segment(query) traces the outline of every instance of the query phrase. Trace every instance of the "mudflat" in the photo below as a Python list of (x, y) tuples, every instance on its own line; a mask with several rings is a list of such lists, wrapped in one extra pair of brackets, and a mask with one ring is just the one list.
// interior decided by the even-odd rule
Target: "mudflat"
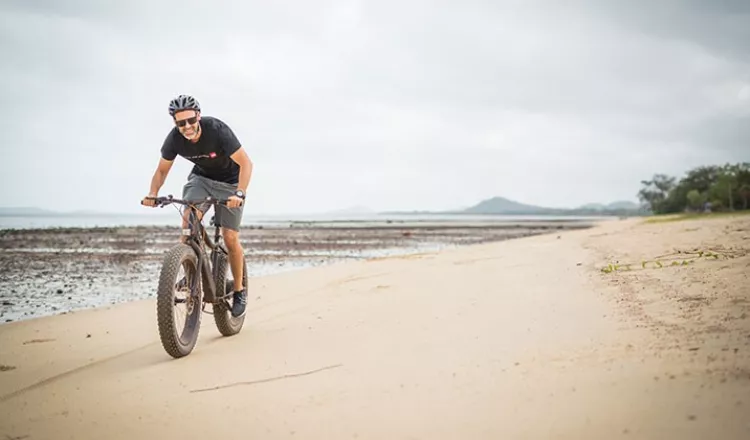
[(0, 437), (34, 439), (131, 438), (247, 438), (470, 439), (485, 438), (595, 439), (624, 438), (653, 439), (750, 439), (750, 216), (734, 216), (654, 223), (636, 219), (608, 222), (593, 228), (418, 253), (366, 259), (252, 278), (250, 307), (243, 331), (235, 337), (221, 338), (210, 319), (204, 319), (198, 346), (190, 356), (175, 361), (163, 351), (157, 336), (154, 299), (5, 324), (0, 329)]
[[(0, 324), (154, 297), (164, 253), (179, 240), (179, 226), (124, 226), (120, 227), (85, 227), (0, 230)], [(248, 264), (249, 276), (254, 277), (305, 268), (383, 256), (437, 250), (470, 244), (484, 243), (587, 227), (592, 223), (581, 220), (537, 221), (390, 221), (293, 222), (243, 227), (241, 239)]]

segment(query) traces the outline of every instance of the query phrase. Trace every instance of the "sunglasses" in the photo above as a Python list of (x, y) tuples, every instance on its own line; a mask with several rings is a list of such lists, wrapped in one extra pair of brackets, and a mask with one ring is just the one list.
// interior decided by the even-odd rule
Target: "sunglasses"
[(178, 127), (183, 127), (188, 124), (191, 125), (195, 124), (199, 118), (196, 116), (182, 120), (176, 120), (175, 123)]

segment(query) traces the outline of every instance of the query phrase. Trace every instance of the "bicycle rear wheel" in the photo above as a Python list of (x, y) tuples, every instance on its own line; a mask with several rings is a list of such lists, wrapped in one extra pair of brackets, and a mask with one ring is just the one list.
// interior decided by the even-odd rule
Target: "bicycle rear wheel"
[[(224, 336), (231, 336), (239, 333), (243, 326), (246, 314), (240, 317), (233, 317), (231, 313), (231, 299), (228, 301), (219, 301), (213, 304), (213, 314), (215, 323), (220, 333)], [(221, 287), (224, 287), (223, 294), (229, 294), (233, 292), (233, 280), (228, 277), (231, 275), (231, 269), (228, 261), (228, 257), (225, 253), (217, 251), (215, 255), (214, 263), (217, 270), (216, 286), (218, 291), (217, 294), (222, 294)], [(243, 285), (247, 290), (248, 286), (247, 265), (243, 259)]]
[[(179, 244), (168, 251), (164, 258), (161, 270), (157, 295), (157, 316), (158, 326), (161, 342), (166, 352), (174, 358), (178, 358), (188, 355), (194, 348), (197, 342), (201, 319), (202, 288), (198, 271), (198, 258), (193, 248), (186, 244)], [(185, 309), (183, 324), (177, 315), (183, 315), (178, 311), (183, 305)]]

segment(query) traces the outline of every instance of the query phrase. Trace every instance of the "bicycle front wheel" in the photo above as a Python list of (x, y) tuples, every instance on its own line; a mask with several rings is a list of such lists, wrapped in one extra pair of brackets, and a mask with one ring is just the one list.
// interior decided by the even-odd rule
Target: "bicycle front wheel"
[(166, 352), (174, 358), (179, 358), (188, 355), (194, 348), (197, 342), (201, 319), (202, 288), (198, 268), (198, 258), (193, 248), (186, 244), (179, 244), (168, 251), (164, 258), (160, 275), (157, 297), (157, 314), (158, 328), (162, 345)]

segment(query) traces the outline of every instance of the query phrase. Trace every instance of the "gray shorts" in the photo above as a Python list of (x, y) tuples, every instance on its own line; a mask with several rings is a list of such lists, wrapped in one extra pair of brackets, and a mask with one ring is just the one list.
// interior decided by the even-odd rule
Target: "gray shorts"
[[(235, 193), (238, 186), (213, 180), (191, 173), (186, 184), (184, 185), (182, 198), (189, 201), (196, 201), (203, 200), (208, 197), (224, 200)], [(239, 231), (240, 224), (242, 219), (244, 203), (240, 207), (234, 208), (229, 208), (223, 205), (215, 205), (215, 224), (235, 231)], [(208, 207), (199, 205), (205, 214)]]

